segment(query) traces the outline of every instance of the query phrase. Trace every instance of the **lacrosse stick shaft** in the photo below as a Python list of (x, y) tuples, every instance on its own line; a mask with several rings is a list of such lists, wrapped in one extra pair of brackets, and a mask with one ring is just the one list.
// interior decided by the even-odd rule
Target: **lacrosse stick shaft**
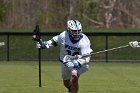
[[(39, 42), (40, 46), (41, 45), (41, 41), (40, 28), (38, 24), (37, 24), (33, 32), (33, 39), (35, 42)], [(39, 47), (38, 52), (38, 57), (39, 71), (39, 87), (41, 87), (42, 86), (41, 81), (41, 49)]]
[[(39, 87), (42, 87), (42, 83), (41, 74), (41, 49), (39, 47), (38, 51), (39, 55), (38, 53), (39, 58), (38, 56), (39, 69)], [(38, 33), (37, 32), (38, 39), (38, 41), (41, 45), (41, 40), (40, 29), (39, 25), (36, 25), (36, 26)]]
[(97, 54), (106, 52), (119, 49), (128, 47), (130, 45), (123, 45), (125, 46), (121, 46), (113, 48), (100, 51), (91, 53), (89, 54), (82, 55), (82, 57), (86, 57)]
[(39, 87), (42, 87), (41, 76), (41, 49), (39, 47), (38, 51), (39, 55), (38, 53), (38, 57), (39, 69)]

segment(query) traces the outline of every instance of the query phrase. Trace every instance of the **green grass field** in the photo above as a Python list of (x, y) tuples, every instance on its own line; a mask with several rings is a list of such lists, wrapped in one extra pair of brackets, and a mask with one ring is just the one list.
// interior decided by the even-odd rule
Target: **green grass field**
[[(0, 62), (0, 93), (68, 93), (66, 89), (64, 88), (61, 77), (60, 68), (60, 63), (54, 62), (42, 62), (42, 86), (40, 89), (38, 86), (38, 63), (36, 62)], [(79, 82), (80, 86), (79, 93), (140, 93), (140, 64), (134, 63), (132, 64), (128, 63), (89, 63), (90, 67), (89, 71), (84, 74), (80, 76)]]

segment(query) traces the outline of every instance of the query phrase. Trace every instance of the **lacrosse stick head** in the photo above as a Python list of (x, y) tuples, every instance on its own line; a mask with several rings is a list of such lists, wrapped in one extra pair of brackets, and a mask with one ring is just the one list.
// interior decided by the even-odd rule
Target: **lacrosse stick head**
[(40, 42), (40, 37), (41, 39), (40, 34), (40, 29), (39, 25), (36, 25), (36, 26), (33, 32), (33, 36), (32, 37), (34, 41)]

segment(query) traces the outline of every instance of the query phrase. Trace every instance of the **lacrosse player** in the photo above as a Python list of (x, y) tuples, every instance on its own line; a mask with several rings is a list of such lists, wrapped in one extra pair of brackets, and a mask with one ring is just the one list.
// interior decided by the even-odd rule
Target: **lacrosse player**
[[(83, 58), (79, 55), (88, 54), (89, 54), (93, 51), (92, 50), (90, 47), (90, 41), (86, 35), (82, 33), (82, 28), (81, 23), (77, 20), (68, 20), (67, 23), (67, 30), (63, 32), (56, 36), (55, 36), (50, 40), (46, 41), (42, 41), (41, 44), (38, 41), (36, 45), (38, 49), (39, 48), (41, 47), (44, 48), (49, 48), (51, 46), (55, 46), (59, 45), (60, 47), (60, 57), (59, 59), (62, 64), (61, 63), (62, 72), (62, 76), (64, 85), (68, 90), (71, 93), (78, 93), (78, 88), (79, 88), (78, 84), (78, 80), (81, 74), (87, 71), (88, 69), (88, 63), (90, 60), (90, 56)], [(72, 59), (67, 55), (74, 56), (78, 56), (78, 58), (76, 59)]]
[(129, 45), (133, 48), (139, 48), (140, 47), (140, 43), (137, 41), (133, 41), (129, 42)]

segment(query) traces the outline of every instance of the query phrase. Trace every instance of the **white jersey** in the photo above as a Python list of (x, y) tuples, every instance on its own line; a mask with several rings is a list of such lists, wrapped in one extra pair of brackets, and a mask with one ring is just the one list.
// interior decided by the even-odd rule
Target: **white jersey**
[(65, 56), (68, 55), (72, 55), (72, 56), (76, 55), (80, 55), (87, 54), (92, 52), (92, 49), (90, 47), (91, 43), (90, 45), (90, 41), (86, 35), (82, 33), (82, 37), (83, 36), (78, 42), (74, 43), (73, 43), (69, 37), (69, 33), (66, 31), (63, 32), (58, 35), (53, 37), (53, 39), (60, 47), (60, 60), (62, 61)]

